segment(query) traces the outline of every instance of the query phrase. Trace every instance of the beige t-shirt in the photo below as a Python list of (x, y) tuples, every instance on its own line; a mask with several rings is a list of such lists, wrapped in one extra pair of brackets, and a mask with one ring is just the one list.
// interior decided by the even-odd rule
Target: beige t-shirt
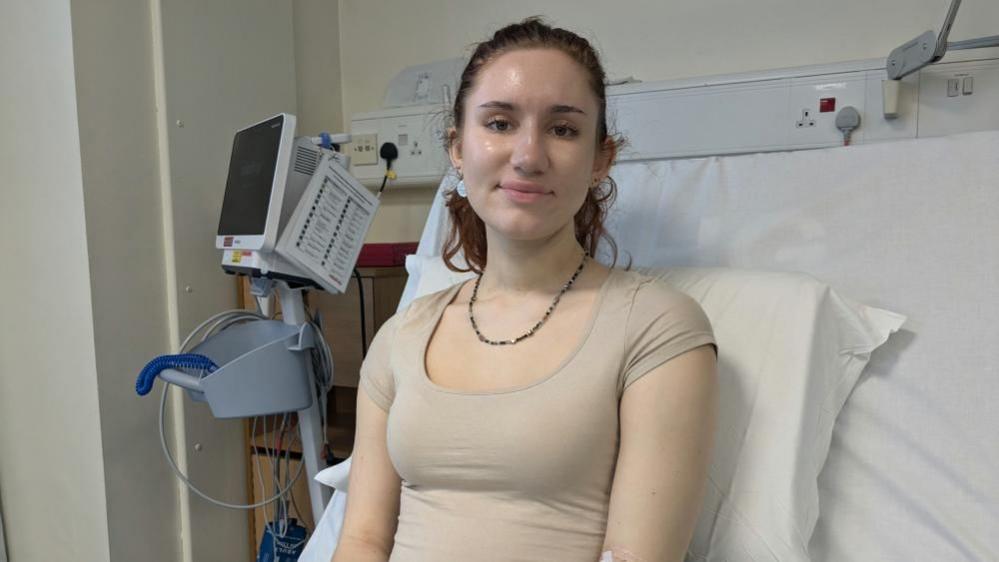
[(425, 354), (430, 337), (461, 284), (414, 300), (381, 327), (361, 368), (361, 386), (376, 404), (388, 412), (387, 447), (393, 464), (402, 481), (399, 521), (390, 562), (595, 562), (600, 557), (619, 442), (618, 407), (624, 389), (656, 366), (690, 349), (715, 342), (710, 322), (697, 302), (664, 282), (637, 272), (614, 269), (604, 282), (580, 346), (556, 371), (534, 383), (516, 388), (482, 392), (451, 390), (437, 385), (426, 376)]

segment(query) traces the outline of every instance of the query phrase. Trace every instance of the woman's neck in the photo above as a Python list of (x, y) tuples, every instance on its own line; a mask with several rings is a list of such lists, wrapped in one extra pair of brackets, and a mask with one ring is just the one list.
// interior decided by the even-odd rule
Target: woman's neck
[(548, 239), (525, 242), (489, 236), (487, 256), (487, 263), (480, 286), (480, 291), (492, 294), (511, 294), (526, 295), (534, 293), (548, 295), (558, 292), (578, 268), (582, 260), (583, 250), (571, 232), (560, 231)]

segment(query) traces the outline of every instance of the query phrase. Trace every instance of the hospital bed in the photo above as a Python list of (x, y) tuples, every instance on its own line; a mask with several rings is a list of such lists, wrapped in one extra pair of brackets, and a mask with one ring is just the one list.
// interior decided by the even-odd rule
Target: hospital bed
[[(741, 404), (722, 395), (722, 405), (754, 410), (720, 430), (706, 501), (688, 559), (716, 561), (999, 561), (999, 372), (999, 222), (999, 113), (992, 89), (999, 84), (999, 62), (968, 58), (907, 74), (887, 88), (883, 60), (683, 81), (661, 86), (629, 83), (611, 90), (608, 114), (632, 144), (611, 173), (620, 189), (606, 226), (621, 250), (620, 261), (662, 277), (700, 301), (717, 331), (721, 382), (744, 386), (749, 334), (730, 313), (737, 309), (758, 319), (775, 312), (744, 304), (753, 297), (779, 295), (771, 308), (803, 310), (801, 317), (770, 315), (772, 338), (796, 349), (808, 347), (809, 363), (778, 382), (759, 383)], [(410, 278), (399, 306), (465, 278), (444, 269), (439, 256), (448, 225), (442, 197), (455, 183), (450, 175), (440, 183), (415, 256), (406, 260)], [(349, 461), (321, 473), (320, 479), (337, 490), (302, 560), (327, 560), (335, 543), (345, 504)], [(831, 92), (835, 109), (857, 106), (865, 119), (847, 147), (831, 122), (836, 114), (793, 113), (818, 92)], [(821, 376), (832, 366), (839, 370), (832, 383)], [(771, 425), (757, 424), (759, 415), (771, 417)], [(607, 247), (597, 258), (608, 264)]]
[[(818, 455), (814, 524), (794, 528), (808, 551), (792, 558), (778, 554), (785, 545), (761, 543), (746, 547), (727, 545), (729, 558), (703, 556), (707, 560), (798, 560), (830, 561), (999, 560), (999, 411), (993, 407), (999, 395), (996, 366), (999, 361), (999, 225), (999, 130), (940, 137), (815, 150), (673, 160), (624, 162), (612, 171), (620, 192), (607, 225), (627, 262), (664, 273), (714, 270), (804, 274), (859, 303), (903, 317), (883, 344), (875, 347), (858, 378), (844, 382), (842, 411), (832, 413), (828, 455)], [(447, 177), (439, 188), (417, 252), (408, 265), (411, 277), (400, 308), (419, 295), (448, 282), (438, 256), (447, 225), (442, 195), (452, 185)], [(333, 540), (342, 513), (347, 472), (342, 465), (325, 474), (338, 489), (311, 547)], [(766, 536), (773, 521), (748, 521), (746, 531)], [(727, 346), (719, 334), (722, 361)]]

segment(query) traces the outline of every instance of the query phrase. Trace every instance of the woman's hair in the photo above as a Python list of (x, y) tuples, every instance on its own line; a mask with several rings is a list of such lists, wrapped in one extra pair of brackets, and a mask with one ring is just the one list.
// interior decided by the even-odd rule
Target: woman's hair
[[(598, 55), (588, 41), (568, 30), (550, 27), (539, 17), (535, 16), (499, 29), (492, 38), (477, 45), (461, 76), (461, 81), (455, 98), (451, 119), (456, 132), (446, 138), (446, 148), (450, 148), (460, 134), (465, 120), (464, 103), (482, 68), (501, 55), (517, 50), (537, 48), (556, 49), (566, 54), (582, 66), (589, 75), (589, 85), (598, 102), (596, 149), (600, 153), (609, 138), (617, 150), (625, 143), (618, 134), (611, 138), (608, 132), (606, 113), (605, 74)], [(445, 203), (451, 217), (451, 227), (443, 249), (443, 259), (449, 269), (460, 272), (472, 271), (480, 275), (485, 268), (487, 256), (487, 241), (484, 223), (477, 215), (467, 199), (452, 191), (447, 193)], [(611, 249), (614, 264), (617, 259), (617, 245), (604, 227), (607, 211), (616, 197), (616, 183), (609, 177), (588, 191), (584, 203), (574, 218), (576, 239), (590, 256), (594, 256), (601, 238), (605, 238)], [(468, 267), (463, 268), (451, 261), (459, 251), (463, 252)]]

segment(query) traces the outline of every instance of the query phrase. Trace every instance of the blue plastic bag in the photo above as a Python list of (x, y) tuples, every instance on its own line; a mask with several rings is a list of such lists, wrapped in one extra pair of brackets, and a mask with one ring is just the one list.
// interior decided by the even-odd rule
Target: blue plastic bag
[(283, 530), (281, 521), (273, 521), (266, 526), (259, 548), (257, 562), (297, 562), (305, 546), (308, 533), (305, 527), (299, 525), (296, 519), (292, 518), (287, 520), (287, 525)]

